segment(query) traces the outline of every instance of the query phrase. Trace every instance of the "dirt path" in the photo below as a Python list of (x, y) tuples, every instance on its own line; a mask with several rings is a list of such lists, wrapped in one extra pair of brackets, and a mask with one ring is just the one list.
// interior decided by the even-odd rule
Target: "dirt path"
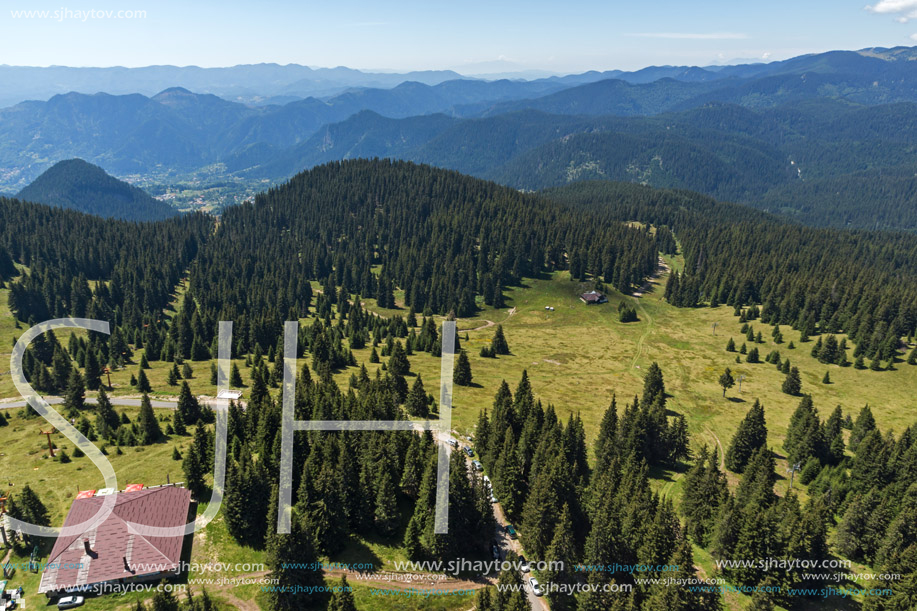
[(631, 365), (631, 369), (637, 368), (637, 361), (642, 357), (645, 350), (645, 342), (648, 337), (653, 331), (655, 327), (654, 320), (648, 313), (639, 298), (632, 297), (640, 316), (646, 320), (646, 328), (644, 332), (640, 337), (637, 342), (635, 353)]
[[(457, 332), (470, 332), (477, 331), (492, 327), (498, 324), (493, 321), (485, 320), (485, 324), (474, 328), (464, 329), (457, 329)], [(516, 307), (514, 307), (508, 311), (507, 315), (504, 319), (504, 321), (508, 319), (516, 313)]]
[(705, 430), (713, 436), (716, 442), (719, 449), (720, 469), (725, 473), (726, 470), (725, 465), (725, 452), (719, 438), (713, 430), (708, 427)]

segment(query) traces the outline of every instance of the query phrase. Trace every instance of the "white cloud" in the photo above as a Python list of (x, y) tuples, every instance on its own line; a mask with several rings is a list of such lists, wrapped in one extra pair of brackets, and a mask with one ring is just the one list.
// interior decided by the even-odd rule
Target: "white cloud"
[(911, 39), (917, 41), (917, 33), (910, 35), (910, 37)]
[(866, 5), (866, 10), (879, 14), (887, 14), (896, 15), (896, 20), (901, 23), (905, 23), (911, 19), (917, 19), (917, 0), (880, 0), (875, 5)]
[(712, 33), (680, 33), (658, 32), (651, 32), (649, 33), (637, 33), (627, 34), (630, 36), (648, 38), (673, 39), (704, 40), (728, 40), (745, 39), (749, 37), (743, 33), (730, 33), (726, 32)]
[(762, 54), (762, 59), (766, 60), (770, 58), (772, 54), (771, 52), (766, 52)]

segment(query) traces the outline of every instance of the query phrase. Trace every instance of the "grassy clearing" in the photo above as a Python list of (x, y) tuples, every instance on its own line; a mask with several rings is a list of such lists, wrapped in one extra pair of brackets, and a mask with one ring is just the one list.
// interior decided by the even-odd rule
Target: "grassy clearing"
[[(687, 416), (693, 445), (726, 448), (741, 418), (757, 397), (765, 405), (771, 445), (779, 454), (789, 419), (800, 399), (780, 392), (783, 376), (772, 364), (735, 364), (735, 354), (724, 351), (730, 336), (741, 346), (740, 324), (729, 307), (686, 309), (673, 308), (661, 299), (665, 276), (641, 299), (610, 292), (608, 305), (586, 306), (577, 297), (587, 287), (571, 280), (566, 273), (557, 273), (507, 290), (507, 308), (499, 311), (484, 307), (477, 317), (458, 321), (462, 344), (470, 357), (475, 385), (455, 388), (453, 426), (464, 434), (472, 433), (480, 409), (489, 408), (500, 381), (505, 379), (513, 389), (526, 369), (538, 399), (553, 405), (561, 418), (579, 412), (591, 441), (606, 408), (616, 394), (620, 408), (642, 390), (643, 373), (653, 361), (660, 363), (670, 395), (669, 408)], [(759, 347), (762, 357), (775, 348), (801, 370), (804, 392), (811, 394), (824, 419), (836, 404), (853, 415), (868, 402), (880, 427), (900, 432), (913, 421), (917, 368), (901, 362), (894, 371), (875, 372), (822, 364), (810, 356), (812, 343), (798, 344), (798, 333), (784, 326), (785, 344), (772, 345), (769, 326), (751, 323), (766, 339)], [(77, 490), (102, 487), (101, 477), (86, 457), (65, 465), (47, 459), (46, 440), (37, 434), (43, 420), (14, 417), (9, 427), (0, 428), (0, 472), (18, 487), (30, 482), (48, 506), (56, 523), (62, 518)], [(123, 456), (109, 455), (122, 485), (135, 482), (154, 484), (181, 478), (181, 465), (171, 459), (172, 444), (189, 445), (190, 436), (140, 450), (126, 447)], [(264, 553), (235, 545), (219, 518), (195, 538), (193, 561), (261, 562)], [(385, 568), (405, 557), (397, 540), (353, 540), (335, 560), (345, 562), (371, 561)], [(17, 396), (6, 372), (13, 339), (21, 333), (6, 308), (6, 290), (0, 292), (0, 399)], [(422, 375), (429, 391), (436, 395), (441, 360), (423, 353), (410, 356), (413, 373)], [(426, 599), (399, 597), (399, 606), (410, 609), (468, 608), (471, 599), (447, 596)], [(479, 349), (490, 341), (495, 329), (488, 322), (502, 323), (513, 354), (495, 359), (480, 358)], [(653, 470), (653, 485), (667, 495), (680, 498), (683, 470)], [(179, 388), (166, 385), (168, 364), (154, 361), (147, 373), (157, 396), (176, 396)], [(215, 389), (209, 382), (210, 362), (191, 362), (195, 375), (188, 381), (195, 395), (214, 395)], [(360, 609), (390, 608), (391, 600), (372, 595), (367, 587), (352, 583)], [(138, 369), (136, 363), (111, 375), (115, 396), (137, 395), (128, 380)], [(724, 398), (717, 380), (726, 366), (745, 378), (740, 391), (734, 387)], [(640, 321), (626, 324), (618, 322), (617, 305), (624, 299), (636, 305)], [(697, 564), (710, 575), (715, 567), (708, 553), (695, 549)], [(235, 598), (259, 601), (257, 586), (233, 589)], [(364, 362), (372, 375), (381, 365), (368, 363), (371, 348), (354, 351), (358, 361)], [(738, 593), (727, 596), (729, 608), (744, 608), (748, 599)], [(366, 307), (382, 315), (406, 314), (406, 310), (380, 310), (372, 299), (366, 299)], [(335, 374), (344, 389), (354, 368)], [(25, 589), (34, 592), (35, 576), (21, 575)], [(56, 444), (70, 452), (70, 442), (57, 434)], [(114, 603), (92, 601), (93, 608), (116, 608)], [(247, 385), (250, 370), (236, 360)], [(789, 481), (780, 479), (777, 492), (785, 493)], [(821, 384), (825, 371), (829, 371), (833, 384)], [(156, 410), (164, 420), (169, 417), (168, 410)], [(789, 340), (797, 343), (796, 350), (787, 350)], [(782, 475), (786, 465), (780, 460), (777, 468)], [(677, 270), (680, 260), (667, 262)], [(132, 418), (137, 408), (125, 409)]]

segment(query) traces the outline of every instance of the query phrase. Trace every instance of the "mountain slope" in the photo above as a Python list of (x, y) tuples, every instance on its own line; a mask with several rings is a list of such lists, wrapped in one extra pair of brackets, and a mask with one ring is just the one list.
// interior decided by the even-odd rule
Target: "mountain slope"
[(142, 190), (109, 175), (101, 168), (79, 159), (58, 162), (18, 194), (18, 199), (71, 209), (100, 216), (133, 221), (144, 221), (161, 220), (178, 214), (167, 204), (155, 199)]

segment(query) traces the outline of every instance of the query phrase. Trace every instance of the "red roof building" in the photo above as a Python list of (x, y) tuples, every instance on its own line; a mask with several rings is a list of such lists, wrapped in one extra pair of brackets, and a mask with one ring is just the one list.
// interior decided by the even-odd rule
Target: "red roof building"
[[(39, 592), (52, 596), (67, 589), (76, 588), (103, 593), (102, 585), (154, 580), (178, 574), (184, 537), (161, 537), (145, 536), (128, 527), (128, 523), (154, 527), (182, 527), (189, 521), (190, 491), (177, 486), (164, 486), (136, 491), (117, 493), (113, 512), (100, 524), (81, 533), (57, 538), (40, 581)], [(64, 527), (81, 524), (93, 518), (107, 497), (96, 496), (75, 499), (64, 522)]]

